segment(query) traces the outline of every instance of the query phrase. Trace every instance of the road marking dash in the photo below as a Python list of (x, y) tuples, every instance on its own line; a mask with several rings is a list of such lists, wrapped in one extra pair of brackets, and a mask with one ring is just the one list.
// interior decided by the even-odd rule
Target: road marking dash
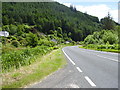
[(69, 56), (65, 53), (63, 49), (62, 50), (66, 56), (70, 61), (74, 66), (75, 64)]
[(82, 70), (78, 67), (76, 67), (79, 72), (82, 72)]
[(85, 76), (85, 78), (89, 83), (92, 87), (96, 87), (96, 86), (89, 77)]

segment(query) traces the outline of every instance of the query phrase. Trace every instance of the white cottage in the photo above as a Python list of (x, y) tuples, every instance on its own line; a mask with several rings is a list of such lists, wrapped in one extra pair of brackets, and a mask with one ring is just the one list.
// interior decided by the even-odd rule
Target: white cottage
[(0, 31), (0, 36), (8, 37), (9, 36), (9, 32), (5, 31)]

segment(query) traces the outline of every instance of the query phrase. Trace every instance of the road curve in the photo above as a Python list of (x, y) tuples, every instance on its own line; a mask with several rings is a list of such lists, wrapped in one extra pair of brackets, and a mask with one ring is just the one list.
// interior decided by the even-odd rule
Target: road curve
[(69, 46), (62, 49), (65, 56), (67, 60), (68, 64), (64, 68), (59, 70), (55, 72), (51, 75), (49, 76), (45, 79), (40, 82), (37, 83), (33, 85), (29, 86), (29, 88), (118, 88), (118, 54), (116, 53), (104, 52), (92, 50), (84, 49), (80, 48), (77, 46)]

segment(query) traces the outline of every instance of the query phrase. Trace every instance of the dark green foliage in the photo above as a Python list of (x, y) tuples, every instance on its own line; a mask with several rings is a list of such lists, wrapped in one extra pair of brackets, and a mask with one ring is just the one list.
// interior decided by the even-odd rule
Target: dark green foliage
[(4, 25), (8, 25), (9, 24), (9, 20), (7, 16), (3, 16), (2, 19)]
[[(3, 25), (10, 25), (9, 27), (7, 26), (3, 26), (4, 30), (9, 31), (11, 36), (15, 34), (19, 36), (23, 34), (24, 33), (29, 33), (30, 29), (31, 28), (27, 29), (26, 30), (24, 25), (18, 25), (21, 24), (28, 24), (29, 26), (34, 25), (36, 26), (32, 29), (34, 30), (45, 33), (46, 34), (51, 34), (51, 29), (53, 34), (53, 31), (56, 35), (57, 36), (64, 39), (67, 37), (68, 38), (70, 38), (75, 41), (79, 41), (84, 39), (87, 35), (91, 34), (95, 31), (99, 31), (100, 30), (99, 21), (97, 17), (94, 17), (84, 13), (77, 11), (75, 7), (72, 6), (69, 8), (63, 5), (56, 2), (43, 2), (36, 2), (32, 3), (28, 2), (21, 3), (17, 2), (18, 3), (13, 3), (3, 2), (2, 12), (3, 18)], [(57, 30), (57, 34), (56, 32)]]

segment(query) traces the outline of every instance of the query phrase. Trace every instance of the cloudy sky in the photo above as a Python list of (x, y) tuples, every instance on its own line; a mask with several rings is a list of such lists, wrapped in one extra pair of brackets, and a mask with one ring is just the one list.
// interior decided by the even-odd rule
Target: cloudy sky
[(71, 5), (75, 6), (77, 10), (83, 12), (88, 12), (86, 13), (94, 16), (96, 16), (100, 19), (106, 16), (107, 16), (108, 12), (110, 12), (110, 13), (113, 18), (113, 21), (114, 19), (117, 23), (118, 21), (118, 3), (120, 0), (55, 0), (69, 7)]

